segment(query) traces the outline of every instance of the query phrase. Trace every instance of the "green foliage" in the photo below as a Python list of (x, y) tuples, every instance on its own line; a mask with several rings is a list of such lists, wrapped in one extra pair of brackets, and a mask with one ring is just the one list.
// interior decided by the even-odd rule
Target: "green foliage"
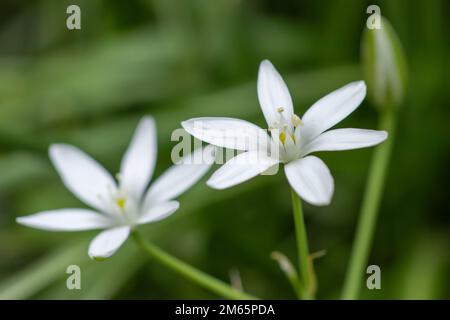
[[(264, 58), (270, 59), (285, 77), (300, 116), (316, 99), (348, 82), (361, 79), (359, 55), (360, 40), (367, 16), (364, 1), (350, 1), (259, 1), (200, 0), (62, 1), (43, 0), (23, 3), (7, 0), (0, 4), (0, 164), (0, 298), (38, 299), (145, 298), (217, 298), (149, 260), (130, 241), (111, 259), (101, 263), (89, 260), (87, 253), (88, 241), (95, 233), (50, 233), (15, 225), (15, 217), (55, 208), (84, 206), (65, 189), (47, 157), (47, 146), (54, 142), (72, 143), (88, 152), (114, 173), (119, 169), (119, 162), (139, 118), (148, 113), (157, 120), (159, 150), (156, 176), (170, 165), (171, 133), (184, 119), (200, 116), (225, 116), (241, 118), (264, 125), (256, 95), (257, 64)], [(403, 102), (407, 107), (400, 110), (396, 139), (383, 197), (370, 263), (380, 265), (382, 272), (382, 291), (363, 290), (362, 297), (370, 299), (405, 298), (449, 298), (449, 232), (447, 185), (450, 140), (448, 74), (443, 66), (450, 53), (445, 13), (446, 1), (380, 1), (381, 12), (392, 23), (404, 47), (409, 66), (408, 90)], [(270, 254), (279, 250), (295, 264), (296, 250), (289, 188), (283, 176), (263, 176), (225, 191), (209, 190), (202, 181), (180, 199), (181, 209), (168, 220), (142, 227), (141, 233), (172, 254), (224, 281), (229, 281), (230, 270), (239, 270), (245, 290), (261, 298), (295, 298), (296, 294)], [(328, 254), (315, 261), (318, 298), (338, 298), (347, 264), (372, 149), (321, 154), (332, 171), (336, 182), (336, 191), (331, 205), (323, 208), (304, 206), (310, 251), (326, 250)], [(341, 125), (347, 127), (376, 128), (377, 116), (366, 100), (359, 109)], [(82, 30), (70, 31), (65, 28), (67, 4), (79, 4), (82, 11)], [(80, 265), (82, 272), (82, 290), (73, 292), (66, 289), (66, 267), (71, 264)]]

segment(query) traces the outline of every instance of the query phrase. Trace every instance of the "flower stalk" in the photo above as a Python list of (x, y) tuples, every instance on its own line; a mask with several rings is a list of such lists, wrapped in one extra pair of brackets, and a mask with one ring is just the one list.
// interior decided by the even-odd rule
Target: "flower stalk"
[(297, 249), (298, 255), (299, 293), (299, 298), (308, 300), (314, 298), (312, 273), (313, 274), (312, 270), (313, 266), (309, 256), (309, 249), (307, 236), (302, 207), (301, 201), (296, 192), (293, 189), (291, 192), (293, 211), (296, 234)]
[(406, 61), (399, 39), (387, 19), (383, 17), (381, 28), (373, 30), (365, 30), (362, 42), (362, 64), (364, 68), (369, 94), (372, 98), (372, 103), (380, 112), (379, 128), (389, 132), (389, 138), (375, 150), (371, 164), (354, 241), (342, 294), (342, 298), (347, 300), (356, 299), (358, 295), (372, 245), (380, 203), (385, 184), (385, 180), (394, 141), (397, 113), (404, 99), (406, 88), (406, 76), (407, 72)]
[(133, 240), (150, 256), (161, 264), (206, 289), (218, 295), (228, 299), (237, 300), (253, 300), (258, 298), (238, 290), (223, 282), (191, 266), (167, 253), (153, 244), (144, 240), (142, 236), (135, 230), (132, 234)]
[(389, 139), (384, 143), (376, 148), (372, 160), (362, 205), (361, 211), (351, 255), (343, 289), (342, 298), (346, 300), (352, 300), (357, 298), (360, 288), (372, 245), (376, 222), (385, 182), (386, 175), (388, 167), (393, 144), (394, 144), (394, 134), (396, 123), (396, 110), (393, 108), (388, 108), (381, 113), (380, 122), (380, 128), (389, 132)]

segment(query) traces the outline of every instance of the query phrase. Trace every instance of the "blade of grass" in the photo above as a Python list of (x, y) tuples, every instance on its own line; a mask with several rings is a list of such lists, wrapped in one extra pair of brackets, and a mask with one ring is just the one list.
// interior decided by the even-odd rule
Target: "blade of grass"
[(66, 244), (40, 259), (36, 262), (28, 266), (24, 269), (8, 277), (4, 282), (0, 284), (0, 300), (21, 299), (25, 299), (34, 295), (49, 284), (59, 278), (65, 275), (66, 269), (68, 265), (75, 264), (79, 265), (88, 261), (86, 251), (87, 241), (78, 241), (75, 243)]

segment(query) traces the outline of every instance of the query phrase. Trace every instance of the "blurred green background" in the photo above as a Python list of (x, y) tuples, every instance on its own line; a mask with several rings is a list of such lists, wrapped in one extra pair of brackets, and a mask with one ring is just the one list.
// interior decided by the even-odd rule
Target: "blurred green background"
[[(118, 171), (121, 158), (140, 116), (151, 113), (157, 120), (159, 148), (157, 175), (170, 165), (171, 133), (184, 119), (200, 116), (224, 116), (242, 118), (264, 126), (256, 95), (257, 66), (263, 58), (270, 59), (284, 76), (293, 96), (297, 115), (301, 115), (316, 99), (348, 82), (362, 78), (360, 64), (360, 37), (367, 18), (366, 9), (369, 4), (378, 4), (397, 32), (405, 50), (409, 67), (409, 91), (399, 116), (398, 130), (370, 262), (382, 268), (382, 290), (362, 290), (361, 297), (371, 299), (450, 298), (450, 292), (450, 212), (448, 188), (450, 153), (449, 29), (446, 20), (450, 14), (449, 1), (370, 1), (342, 0), (338, 1), (152, 0), (19, 1), (2, 0), (0, 4), (0, 298), (88, 299), (124, 298), (218, 298), (150, 260), (129, 240), (110, 260), (100, 263), (89, 260), (86, 247), (96, 232), (54, 233), (26, 228), (15, 223), (14, 218), (46, 209), (83, 206), (65, 189), (47, 157), (47, 146), (54, 141), (71, 143), (87, 151), (113, 172)], [(180, 198), (182, 208), (169, 219), (140, 228), (143, 233), (167, 251), (228, 282), (231, 270), (239, 270), (245, 290), (263, 298), (294, 299), (294, 294), (270, 253), (276, 249), (295, 259), (295, 240), (289, 188), (282, 174), (275, 176), (262, 176), (226, 191), (216, 191), (205, 187), (204, 180)], [(305, 205), (307, 228), (312, 252), (325, 249), (327, 254), (315, 262), (319, 285), (318, 298), (338, 298), (346, 269), (369, 164), (373, 149), (351, 151), (320, 154), (335, 176), (336, 190), (331, 206), (319, 208)], [(346, 127), (376, 128), (378, 115), (367, 99), (356, 112), (341, 124)], [(82, 31), (69, 31), (66, 27), (66, 9), (69, 4), (79, 4), (82, 14)], [(82, 290), (66, 290), (66, 266), (78, 264), (82, 271)]]

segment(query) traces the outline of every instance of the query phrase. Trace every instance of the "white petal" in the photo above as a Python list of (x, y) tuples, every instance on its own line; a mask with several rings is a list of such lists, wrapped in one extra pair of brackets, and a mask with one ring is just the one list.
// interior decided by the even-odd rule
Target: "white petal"
[(334, 185), (333, 179), (328, 168), (322, 160), (314, 156), (307, 156), (307, 157), (299, 159), (285, 165), (285, 172), (288, 180), (291, 186), (300, 197), (311, 204), (319, 206), (329, 204), (333, 195)]
[(207, 182), (207, 185), (216, 189), (224, 189), (238, 184), (248, 180), (265, 171), (269, 168), (279, 163), (279, 161), (257, 151), (247, 151), (249, 152), (242, 153), (231, 159), (215, 172)]
[(89, 248), (88, 253), (91, 258), (95, 260), (102, 260), (107, 258), (114, 254), (117, 250), (125, 241), (129, 237), (130, 227), (126, 226), (122, 226), (103, 231), (96, 236), (91, 242)]
[(121, 190), (125, 190), (129, 194), (136, 200), (140, 200), (145, 189), (153, 173), (156, 161), (157, 153), (157, 142), (155, 124), (153, 118), (149, 117), (144, 117), (140, 122), (137, 128), (130, 144), (122, 160), (120, 172), (120, 182)]
[(302, 119), (304, 125), (302, 129), (302, 133), (307, 139), (311, 139), (317, 136), (321, 133), (337, 124), (345, 118), (357, 108), (363, 100), (366, 94), (366, 84), (362, 81), (357, 81), (346, 85), (332, 92), (319, 100), (310, 107), (304, 115)]
[(109, 207), (108, 202), (111, 191), (115, 190), (116, 184), (113, 178), (104, 168), (88, 155), (79, 149), (70, 145), (60, 144), (55, 144), (50, 147), (49, 152), (50, 159), (61, 177), (65, 186), (82, 201), (100, 211), (107, 212)]
[(281, 108), (285, 109), (282, 114), (286, 120), (290, 121), (291, 117), (293, 114), (293, 103), (287, 86), (281, 76), (269, 60), (265, 60), (261, 62), (259, 69), (258, 76), (257, 90), (259, 102), (268, 126), (270, 127), (280, 119), (280, 114), (277, 110)]
[(175, 164), (163, 173), (150, 187), (144, 201), (144, 208), (146, 208), (153, 203), (156, 203), (174, 199), (183, 193), (203, 177), (210, 168), (214, 161), (214, 146), (210, 145), (204, 148), (199, 148), (181, 160), (179, 164)]
[(167, 217), (176, 211), (179, 207), (179, 202), (175, 201), (171, 201), (169, 202), (165, 202), (154, 205), (149, 207), (145, 213), (139, 218), (138, 223), (141, 224), (158, 221), (163, 219)]
[(348, 150), (368, 147), (376, 145), (386, 140), (388, 135), (386, 131), (346, 128), (344, 129), (337, 129), (328, 131), (321, 134), (306, 146), (305, 147), (304, 154), (306, 154), (318, 151), (329, 151)]
[(184, 129), (190, 134), (196, 138), (216, 146), (238, 150), (251, 150), (264, 147), (266, 142), (269, 140), (267, 132), (259, 127), (247, 121), (233, 118), (213, 117), (204, 117), (202, 118), (194, 118), (181, 123)]
[(85, 209), (60, 209), (58, 210), (46, 211), (27, 216), (17, 218), (16, 222), (23, 225), (34, 228), (51, 231), (76, 231), (97, 229), (109, 227), (114, 223), (106, 217), (94, 211)]

